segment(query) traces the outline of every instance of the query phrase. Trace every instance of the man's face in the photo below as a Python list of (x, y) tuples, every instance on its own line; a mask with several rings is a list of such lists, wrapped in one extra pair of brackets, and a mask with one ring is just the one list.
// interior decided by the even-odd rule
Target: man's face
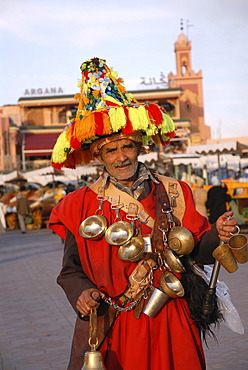
[(138, 164), (138, 159), (139, 151), (137, 145), (132, 140), (128, 139), (120, 139), (122, 140), (117, 140), (104, 145), (101, 149), (99, 157), (100, 162), (104, 164), (105, 167), (109, 174), (115, 178), (120, 181), (129, 179), (133, 177), (137, 170)]

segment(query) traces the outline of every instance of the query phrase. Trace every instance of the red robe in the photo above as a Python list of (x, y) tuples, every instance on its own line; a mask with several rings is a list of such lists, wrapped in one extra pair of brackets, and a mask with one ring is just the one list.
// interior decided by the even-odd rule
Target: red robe
[[(199, 333), (190, 316), (187, 301), (183, 298), (175, 298), (168, 301), (155, 317), (151, 318), (142, 313), (139, 319), (136, 319), (132, 311), (128, 312), (121, 312), (101, 346), (100, 350), (103, 355), (105, 365), (108, 370), (117, 370), (121, 369), (128, 370), (138, 369), (147, 370), (173, 370), (196, 370), (205, 369), (205, 360)], [(49, 223), (61, 223), (61, 225), (52, 225), (53, 230), (58, 233), (61, 237), (65, 237), (65, 227), (69, 229), (75, 236), (83, 270), (88, 277), (96, 286), (100, 290), (112, 297), (116, 297), (124, 292), (127, 286), (127, 281), (136, 264), (121, 260), (118, 256), (118, 247), (109, 245), (104, 237), (98, 241), (83, 238), (78, 231), (80, 223), (86, 218), (96, 213), (99, 203), (94, 192), (88, 188), (82, 188), (68, 195), (54, 208)], [(210, 229), (207, 220), (196, 211), (190, 188), (185, 183), (180, 182), (185, 199), (186, 211), (181, 221), (183, 226), (191, 231), (196, 242), (200, 239), (201, 235)], [(155, 194), (154, 189), (148, 197), (141, 202), (151, 217), (155, 219)], [(115, 211), (110, 208), (110, 203), (106, 200), (103, 205), (103, 215), (108, 219), (108, 225), (113, 224), (115, 217)], [(154, 285), (158, 287), (161, 270), (159, 269), (154, 272)], [(151, 229), (142, 223), (141, 230), (143, 236), (151, 233)], [(121, 211), (121, 218), (126, 221), (125, 212)]]

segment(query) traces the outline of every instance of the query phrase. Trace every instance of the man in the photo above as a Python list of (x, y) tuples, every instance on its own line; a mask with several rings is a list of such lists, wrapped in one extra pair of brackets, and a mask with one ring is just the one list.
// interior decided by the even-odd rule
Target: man
[(229, 208), (229, 206), (227, 207), (228, 203), (232, 200), (231, 196), (227, 193), (227, 187), (225, 183), (220, 181), (218, 177), (214, 176), (211, 181), (213, 186), (208, 190), (207, 197), (206, 206), (209, 211), (209, 220), (210, 224), (213, 224), (218, 218), (222, 214)]
[(19, 224), (22, 234), (25, 234), (26, 232), (26, 222), (25, 220), (26, 216), (30, 214), (31, 212), (29, 202), (27, 198), (26, 197), (26, 192), (24, 187), (23, 186), (20, 190), (20, 191), (17, 196), (16, 207), (17, 214), (18, 218)]
[[(179, 280), (188, 272), (179, 273), (166, 263), (164, 252), (169, 250), (167, 239), (170, 230), (178, 224), (190, 231), (194, 239), (194, 248), (191, 254), (195, 261), (201, 263), (213, 263), (212, 252), (219, 244), (219, 238), (225, 242), (230, 238), (230, 232), (235, 232), (236, 220), (225, 218), (233, 214), (228, 212), (220, 218), (212, 228), (205, 217), (201, 216), (195, 209), (191, 191), (185, 183), (169, 178), (155, 175), (143, 164), (137, 161), (142, 150), (145, 136), (163, 144), (173, 135), (173, 125), (163, 111), (161, 122), (160, 108), (140, 106), (130, 98), (106, 65), (105, 61), (95, 58), (82, 64), (82, 80), (80, 101), (77, 117), (58, 140), (53, 153), (54, 166), (58, 168), (64, 165), (72, 167), (80, 162), (88, 163), (92, 158), (97, 158), (104, 166), (103, 173), (95, 184), (78, 190), (66, 196), (53, 210), (50, 220), (50, 227), (65, 239), (65, 249), (62, 268), (58, 280), (78, 316), (76, 323), (69, 368), (74, 370), (81, 369), (89, 335), (88, 319), (93, 307), (98, 309), (98, 324), (99, 346), (105, 366), (110, 370), (157, 369), (206, 369), (199, 329), (191, 314), (186, 298), (182, 297), (170, 298), (152, 318), (144, 313), (144, 307), (147, 299), (154, 287), (160, 289), (162, 272), (170, 269)], [(128, 244), (109, 243), (102, 233), (91, 236), (84, 228), (84, 221), (98, 214), (106, 219), (108, 228), (121, 220), (131, 223), (134, 228), (133, 239), (138, 235), (147, 240), (143, 255), (137, 260), (120, 254), (120, 248), (128, 249)], [(98, 85), (101, 92), (93, 94)], [(93, 125), (93, 129), (88, 127), (89, 121)], [(138, 119), (141, 113), (143, 120)], [(106, 85), (100, 85), (105, 81)]]

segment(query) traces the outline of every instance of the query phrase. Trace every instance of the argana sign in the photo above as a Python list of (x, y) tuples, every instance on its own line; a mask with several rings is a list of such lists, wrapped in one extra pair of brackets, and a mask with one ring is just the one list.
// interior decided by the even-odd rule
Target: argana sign
[(49, 95), (62, 94), (64, 93), (62, 88), (60, 87), (57, 88), (55, 87), (51, 88), (43, 88), (33, 89), (35, 88), (29, 89), (25, 89), (24, 93), (24, 97), (25, 96)]

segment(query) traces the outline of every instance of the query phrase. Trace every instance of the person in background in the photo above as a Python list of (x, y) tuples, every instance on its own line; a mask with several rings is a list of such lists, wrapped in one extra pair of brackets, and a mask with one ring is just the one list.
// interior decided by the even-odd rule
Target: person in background
[(7, 213), (7, 209), (6, 205), (2, 202), (0, 200), (0, 234), (5, 232), (6, 228), (6, 223), (5, 214)]
[(22, 233), (26, 233), (26, 226), (25, 217), (31, 214), (31, 212), (28, 199), (26, 197), (26, 193), (25, 188), (21, 188), (19, 193), (17, 194), (16, 209), (17, 214), (20, 228)]
[(193, 192), (194, 202), (195, 200), (196, 209), (199, 213), (205, 217), (208, 217), (206, 205), (207, 197), (207, 190), (203, 189), (204, 183), (204, 179), (200, 178), (201, 177), (196, 177), (195, 180), (195, 187), (192, 192)]
[(211, 182), (213, 186), (210, 188), (207, 195), (207, 199), (206, 206), (209, 213), (209, 220), (210, 224), (211, 224), (215, 223), (218, 218), (225, 212), (227, 211), (227, 202), (228, 204), (231, 200), (231, 196), (227, 193), (227, 187), (225, 183), (221, 182), (217, 176), (213, 176)]

